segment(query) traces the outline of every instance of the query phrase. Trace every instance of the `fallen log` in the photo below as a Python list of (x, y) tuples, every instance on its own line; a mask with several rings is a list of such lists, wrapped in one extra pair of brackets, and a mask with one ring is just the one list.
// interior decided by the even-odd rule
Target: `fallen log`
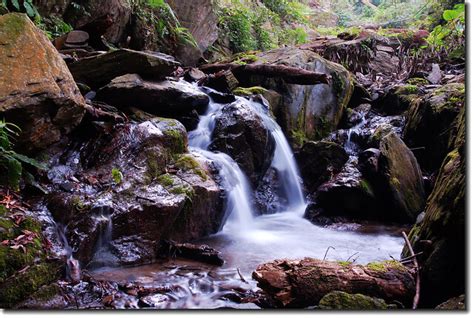
[(334, 291), (340, 291), (352, 294), (361, 294), (382, 299), (389, 303), (400, 303), (410, 308), (415, 292), (415, 284), (413, 276), (409, 269), (395, 261), (387, 261), (379, 263), (371, 263), (365, 266), (352, 264), (347, 262), (332, 262), (306, 258), (301, 260), (277, 260), (273, 262), (260, 265), (253, 274), (253, 278), (258, 281), (258, 286), (272, 299), (277, 307), (300, 308), (318, 305), (319, 301), (326, 295)]
[(211, 64), (203, 65), (199, 68), (205, 73), (210, 74), (217, 73), (224, 70), (230, 70), (239, 80), (239, 77), (247, 75), (258, 75), (273, 78), (277, 77), (281, 78), (286, 82), (290, 84), (308, 85), (325, 84), (329, 84), (329, 77), (325, 74), (307, 70), (300, 68), (283, 65), (265, 64), (250, 64), (244, 65), (232, 63), (226, 63), (222, 64)]

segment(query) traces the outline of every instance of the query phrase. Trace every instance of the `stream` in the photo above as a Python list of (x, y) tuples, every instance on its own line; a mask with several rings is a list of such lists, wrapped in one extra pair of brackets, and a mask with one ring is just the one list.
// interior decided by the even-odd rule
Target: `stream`
[[(118, 282), (122, 284), (136, 284), (150, 288), (158, 288), (161, 292), (117, 305), (123, 308), (196, 308), (201, 309), (224, 308), (260, 308), (252, 303), (259, 290), (251, 276), (253, 272), (259, 264), (281, 258), (296, 259), (306, 257), (340, 261), (351, 261), (362, 264), (399, 257), (403, 246), (403, 240), (396, 230), (381, 225), (365, 226), (355, 224), (340, 224), (329, 228), (316, 226), (303, 218), (306, 205), (297, 166), (289, 145), (281, 129), (262, 104), (238, 97), (236, 103), (248, 103), (261, 118), (275, 140), (275, 152), (271, 167), (276, 171), (283, 183), (281, 196), (286, 205), (275, 214), (259, 215), (252, 204), (252, 191), (248, 179), (233, 159), (224, 153), (208, 151), (216, 119), (224, 105), (211, 102), (206, 112), (201, 117), (197, 129), (189, 133), (189, 144), (192, 151), (198, 153), (213, 162), (219, 169), (220, 183), (226, 194), (226, 222), (220, 232), (194, 243), (206, 244), (220, 251), (225, 264), (219, 267), (179, 259), (131, 268), (116, 268), (104, 267), (94, 270), (92, 274), (95, 279)], [(348, 138), (347, 146), (353, 154), (354, 146)], [(98, 255), (104, 255), (104, 250), (100, 246)]]

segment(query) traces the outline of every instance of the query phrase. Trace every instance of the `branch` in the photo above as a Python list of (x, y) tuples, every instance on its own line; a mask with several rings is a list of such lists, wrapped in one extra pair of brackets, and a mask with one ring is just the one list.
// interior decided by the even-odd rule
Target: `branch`
[(410, 242), (405, 232), (402, 232), (402, 234), (411, 254), (411, 255), (416, 272), (416, 291), (415, 296), (413, 302), (413, 309), (416, 309), (418, 305), (420, 296), (420, 279), (419, 266), (416, 258), (416, 254), (415, 254)]

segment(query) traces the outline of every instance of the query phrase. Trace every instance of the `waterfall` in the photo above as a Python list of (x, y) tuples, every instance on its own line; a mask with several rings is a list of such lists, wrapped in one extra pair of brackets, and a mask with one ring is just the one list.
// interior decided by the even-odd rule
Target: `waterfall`
[[(211, 143), (211, 138), (215, 125), (215, 119), (219, 112), (225, 105), (216, 103), (212, 99), (204, 115), (200, 116), (200, 121), (197, 128), (189, 134), (189, 144), (192, 150), (201, 154), (216, 164), (219, 168), (219, 174), (222, 186), (226, 192), (227, 201), (225, 214), (227, 219), (225, 226), (230, 227), (235, 226), (237, 230), (247, 229), (252, 226), (254, 214), (253, 212), (251, 187), (247, 178), (238, 165), (232, 158), (225, 154), (212, 152), (207, 149)], [(282, 185), (284, 198), (288, 204), (287, 209), (303, 215), (306, 206), (296, 163), (290, 147), (279, 125), (268, 114), (264, 106), (257, 102), (238, 97), (238, 101), (250, 105), (263, 122), (272, 135), (275, 141), (275, 150), (271, 166), (277, 173), (279, 181)]]
[(81, 275), (81, 271), (79, 261), (73, 257), (73, 250), (69, 244), (66, 235), (67, 227), (61, 224), (57, 224), (57, 223), (53, 221), (56, 229), (58, 238), (63, 247), (63, 250), (66, 257), (66, 274), (67, 278), (73, 282), (77, 282), (80, 281)]
[(304, 215), (304, 213), (306, 206), (305, 202), (297, 165), (295, 161), (293, 153), (289, 144), (281, 128), (271, 116), (270, 116), (262, 103), (254, 101), (250, 101), (249, 103), (262, 119), (266, 127), (271, 133), (275, 141), (275, 150), (273, 159), (271, 165), (277, 172), (279, 181), (280, 181), (284, 191), (285, 198), (288, 203), (287, 209)]

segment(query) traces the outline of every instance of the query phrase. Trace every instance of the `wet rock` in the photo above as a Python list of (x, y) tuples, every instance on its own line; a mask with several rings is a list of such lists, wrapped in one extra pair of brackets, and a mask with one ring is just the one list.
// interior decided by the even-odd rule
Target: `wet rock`
[(217, 90), (218, 91), (226, 93), (232, 93), (234, 89), (236, 89), (239, 85), (239, 81), (235, 77), (233, 73), (229, 70), (225, 70), (215, 74), (209, 75), (206, 79), (204, 83), (207, 86)]
[(67, 48), (75, 48), (86, 47), (88, 44), (89, 39), (89, 35), (87, 32), (75, 30), (68, 33), (68, 34), (66, 38), (64, 46)]
[(291, 308), (301, 308), (318, 305), (325, 295), (334, 291), (338, 291), (353, 294), (361, 294), (382, 299), (388, 302), (396, 301), (406, 305), (411, 304), (415, 291), (415, 281), (409, 270), (396, 261), (389, 261), (378, 263), (370, 263), (365, 266), (352, 264), (347, 262), (333, 262), (307, 258), (300, 260), (278, 260), (258, 266), (252, 277), (258, 282), (258, 286), (273, 300), (278, 307)]
[(331, 179), (331, 177), (341, 171), (343, 167), (349, 158), (343, 147), (333, 142), (319, 141), (321, 142), (309, 142), (305, 143), (301, 150), (297, 153), (296, 157), (306, 189), (311, 193), (315, 191), (321, 184)]
[(386, 302), (382, 299), (381, 299), (360, 294), (351, 294), (339, 291), (334, 291), (324, 296), (320, 301), (318, 305), (318, 309), (331, 310), (384, 310), (389, 308)]
[(374, 106), (382, 112), (387, 115), (400, 115), (410, 107), (410, 103), (418, 98), (420, 92), (420, 88), (415, 85), (410, 85), (401, 85), (395, 86), (391, 88), (380, 98), (374, 102)]
[(225, 93), (221, 92), (211, 89), (205, 87), (201, 87), (202, 90), (211, 97), (213, 101), (218, 103), (225, 104), (232, 103), (236, 101), (236, 98), (234, 94)]
[(460, 295), (462, 296), (452, 298), (435, 307), (435, 309), (440, 310), (461, 310), (465, 311), (466, 309), (465, 299), (465, 295)]
[(247, 87), (260, 86), (267, 89), (275, 91), (282, 95), (279, 105), (272, 105), (272, 110), (284, 132), (296, 142), (298, 136), (304, 136), (305, 138), (318, 140), (326, 136), (337, 127), (352, 94), (353, 88), (352, 78), (349, 72), (340, 65), (328, 61), (312, 51), (287, 47), (257, 54), (257, 61), (252, 64), (265, 63), (295, 67), (299, 67), (306, 70), (324, 73), (332, 77), (332, 84), (304, 85), (289, 84), (278, 78), (268, 78), (257, 76), (252, 76), (248, 78), (239, 77), (240, 86)]
[(458, 114), (464, 106), (465, 94), (464, 84), (448, 84), (424, 96), (423, 98), (412, 103), (407, 116), (407, 123), (404, 132), (404, 139), (408, 146), (416, 149), (414, 152), (422, 168), (430, 172), (437, 171), (448, 152), (449, 132)]
[(196, 68), (191, 68), (185, 72), (184, 79), (190, 82), (198, 82), (202, 80), (206, 77), (206, 74), (198, 69)]
[(106, 86), (100, 89), (97, 93), (96, 99), (121, 108), (135, 107), (155, 115), (173, 117), (189, 113), (197, 109), (202, 110), (209, 104), (209, 97), (205, 94), (201, 92), (192, 85), (184, 81), (172, 81), (168, 80), (157, 82), (152, 82), (144, 80), (137, 74), (128, 74), (114, 79)]
[(379, 213), (377, 202), (374, 191), (371, 184), (363, 178), (361, 173), (357, 167), (357, 158), (351, 157), (342, 170), (327, 182), (320, 186), (316, 192), (312, 194), (313, 200), (318, 203), (306, 210), (305, 217), (314, 223), (319, 224), (326, 225), (333, 220), (337, 220), (337, 217), (344, 217), (351, 220), (360, 220), (375, 219), (381, 216), (376, 215)]
[(267, 129), (262, 119), (253, 108), (246, 103), (238, 101), (224, 107), (216, 119), (215, 128), (212, 137), (211, 149), (220, 151), (225, 153), (232, 157), (239, 165), (255, 186), (261, 180), (269, 167), (273, 158), (275, 142), (271, 134)]
[(84, 83), (95, 89), (107, 84), (114, 78), (127, 74), (137, 74), (154, 79), (162, 79), (172, 74), (179, 63), (175, 61), (173, 57), (161, 53), (151, 52), (142, 52), (125, 49), (122, 49), (82, 59), (68, 66), (76, 81)]
[(22, 302), (15, 306), (15, 309), (40, 310), (57, 310), (66, 309), (67, 303), (62, 293), (60, 286), (56, 284), (50, 284), (52, 285), (43, 286), (26, 300)]
[[(464, 294), (466, 290), (466, 230), (465, 226), (466, 218), (466, 151), (465, 147), (466, 125), (465, 107), (463, 108), (457, 118), (450, 134), (450, 153), (446, 156), (439, 173), (433, 190), (428, 200), (425, 211), (425, 216), (420, 224), (414, 226), (409, 235), (415, 253), (424, 252), (418, 259), (421, 267), (421, 280), (422, 280), (420, 304), (421, 308), (432, 308), (449, 298)], [(406, 246), (402, 254), (407, 257), (408, 253)]]
[(138, 305), (143, 308), (159, 307), (163, 303), (167, 303), (165, 302), (169, 301), (169, 297), (165, 295), (160, 294), (156, 294), (154, 295), (150, 295), (140, 298)]
[(0, 48), (0, 67), (2, 71), (0, 75), (0, 116), (10, 122), (17, 124), (22, 130), (20, 137), (16, 141), (17, 145), (30, 152), (42, 149), (59, 140), (63, 134), (69, 133), (80, 123), (85, 111), (84, 106), (85, 102), (65, 63), (45, 35), (31, 21), (26, 15), (13, 13), (0, 16), (0, 37), (2, 44)]
[[(184, 243), (217, 232), (222, 225), (223, 215), (221, 191), (218, 185), (213, 181), (210, 170), (211, 163), (199, 156), (188, 153), (186, 129), (178, 122), (170, 119), (156, 118), (141, 123), (118, 125), (111, 130), (99, 132), (87, 142), (79, 143), (79, 153), (73, 151), (72, 156), (63, 150), (53, 156), (52, 161), (71, 156), (72, 162), (66, 161), (72, 171), (82, 180), (95, 180), (93, 184), (80, 183), (73, 193), (62, 192), (55, 188), (55, 200), (49, 204), (53, 215), (57, 216), (66, 211), (74, 211), (61, 219), (67, 226), (67, 235), (69, 242), (82, 266), (119, 265), (135, 265), (150, 262), (157, 257), (158, 243), (163, 239), (169, 239)], [(118, 170), (121, 176), (119, 181), (113, 178), (112, 170)]]
[(388, 199), (390, 199), (392, 206), (392, 217), (404, 222), (414, 222), (418, 214), (422, 212), (425, 204), (425, 196), (423, 179), (420, 168), (414, 155), (396, 134), (391, 133), (381, 139), (380, 148), (381, 155), (379, 160), (380, 170), (384, 175), (388, 189)]
[(159, 249), (158, 254), (164, 257), (181, 257), (214, 265), (222, 266), (224, 264), (224, 260), (219, 256), (220, 252), (206, 245), (197, 245), (188, 243), (180, 244), (175, 242), (167, 241), (163, 241)]

